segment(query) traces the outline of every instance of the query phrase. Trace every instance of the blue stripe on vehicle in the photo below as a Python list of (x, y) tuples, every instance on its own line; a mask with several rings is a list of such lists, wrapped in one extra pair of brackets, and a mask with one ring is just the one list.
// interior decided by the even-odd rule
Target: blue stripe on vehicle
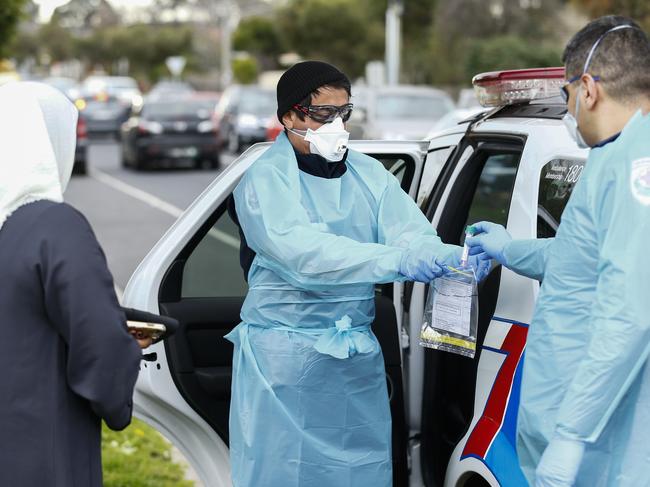
[(493, 316), (493, 320), (517, 325), (527, 327), (529, 327), (529, 324), (519, 321), (512, 320), (495, 316)]

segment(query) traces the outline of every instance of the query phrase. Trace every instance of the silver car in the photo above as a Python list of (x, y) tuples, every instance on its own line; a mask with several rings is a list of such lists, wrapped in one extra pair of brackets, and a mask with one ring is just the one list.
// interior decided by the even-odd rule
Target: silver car
[(360, 87), (353, 88), (352, 102), (355, 106), (351, 117), (347, 124), (347, 128), (351, 135), (351, 139), (410, 140), (422, 140), (438, 120), (454, 108), (453, 100), (443, 91), (429, 87), (400, 85), (402, 86), (372, 88)]

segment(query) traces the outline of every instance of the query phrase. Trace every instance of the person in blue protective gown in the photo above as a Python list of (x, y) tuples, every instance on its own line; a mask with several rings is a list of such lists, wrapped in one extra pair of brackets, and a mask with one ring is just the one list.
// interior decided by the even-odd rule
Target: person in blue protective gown
[[(234, 343), (232, 399), (230, 413), (230, 449), (233, 485), (237, 486), (299, 487), (391, 486), (391, 421), (383, 360), (379, 344), (369, 328), (374, 319), (374, 284), (410, 279), (429, 283), (448, 266), (458, 266), (462, 249), (441, 242), (430, 223), (381, 162), (347, 148), (348, 134), (343, 127), (351, 112), (350, 83), (342, 72), (325, 62), (309, 61), (295, 65), (284, 73), (277, 86), (278, 116), (286, 130), (246, 173), (236, 189), (230, 211), (237, 219), (243, 235), (242, 263), (250, 287), (241, 312), (242, 323), (226, 337)], [(479, 277), (490, 267), (484, 260)]]
[(568, 102), (567, 127), (582, 147), (592, 147), (584, 170), (563, 213), (555, 239), (513, 240), (502, 226), (484, 222), (478, 225), (483, 234), (467, 239), (472, 248), (485, 253), (516, 272), (543, 281), (529, 333), (524, 368), (518, 424), (518, 451), (521, 464), (532, 486), (650, 487), (650, 364), (650, 258), (650, 44), (647, 36), (632, 20), (614, 16), (596, 19), (574, 36), (565, 49), (566, 83), (563, 89)]

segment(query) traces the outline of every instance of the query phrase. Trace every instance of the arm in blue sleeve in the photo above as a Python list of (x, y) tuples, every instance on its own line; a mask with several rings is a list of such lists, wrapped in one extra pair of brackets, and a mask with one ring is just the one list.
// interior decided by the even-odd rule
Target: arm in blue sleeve
[(134, 339), (127, 331), (126, 320), (115, 295), (113, 280), (108, 269), (104, 255), (88, 223), (82, 215), (67, 205), (58, 205), (48, 210), (46, 224), (51, 228), (48, 233), (52, 236), (42, 247), (42, 276), (46, 309), (51, 322), (67, 346), (66, 363), (66, 374), (70, 388), (78, 395), (87, 400), (94, 413), (105, 421), (110, 428), (117, 430), (125, 428), (131, 421), (133, 389), (138, 375), (141, 352)]
[(249, 246), (257, 253), (256, 263), (275, 272), (294, 285), (309, 289), (317, 289), (322, 286), (391, 282), (404, 279), (398, 271), (404, 249), (377, 243), (362, 243), (346, 237), (332, 234), (319, 224), (311, 222), (305, 209), (290, 187), (287, 178), (275, 167), (268, 165), (253, 166), (248, 171), (234, 192), (238, 216)]
[(650, 260), (646, 257), (650, 240), (650, 207), (635, 199), (630, 190), (629, 177), (622, 173), (607, 185), (601, 185), (594, 201), (599, 207), (593, 211), (593, 220), (597, 226), (599, 244), (597, 289), (589, 326), (593, 331), (586, 353), (578, 368), (560, 408), (557, 425), (557, 432), (565, 437), (590, 442), (595, 442), (648, 358), (650, 351), (650, 315), (648, 311), (648, 283), (650, 279)]
[(546, 265), (547, 259), (550, 254), (554, 240), (553, 238), (547, 238), (545, 239), (529, 239), (513, 240), (508, 243), (503, 251), (506, 261), (506, 267), (520, 275), (540, 281), (543, 279)]
[(436, 260), (440, 262), (448, 262), (451, 256), (461, 250), (459, 246), (443, 243), (437, 234), (434, 228), (412, 198), (402, 190), (398, 180), (392, 174), (387, 173), (388, 180), (386, 189), (380, 203), (379, 214), (379, 242), (387, 245), (416, 251), (425, 247), (432, 250), (439, 255)]

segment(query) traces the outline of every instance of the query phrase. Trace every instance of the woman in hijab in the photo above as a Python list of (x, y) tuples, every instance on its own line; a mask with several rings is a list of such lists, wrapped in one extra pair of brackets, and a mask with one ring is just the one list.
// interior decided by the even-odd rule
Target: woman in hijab
[[(111, 429), (124, 429), (131, 421), (133, 388), (138, 374), (141, 352), (127, 330), (125, 317), (118, 303), (104, 255), (86, 219), (76, 210), (63, 202), (63, 194), (72, 172), (76, 139), (77, 109), (61, 93), (40, 83), (16, 82), (0, 87), (0, 453), (0, 485), (28, 487), (98, 487), (102, 485), (101, 452), (101, 418)], [(141, 348), (148, 345), (147, 340), (141, 340)]]

